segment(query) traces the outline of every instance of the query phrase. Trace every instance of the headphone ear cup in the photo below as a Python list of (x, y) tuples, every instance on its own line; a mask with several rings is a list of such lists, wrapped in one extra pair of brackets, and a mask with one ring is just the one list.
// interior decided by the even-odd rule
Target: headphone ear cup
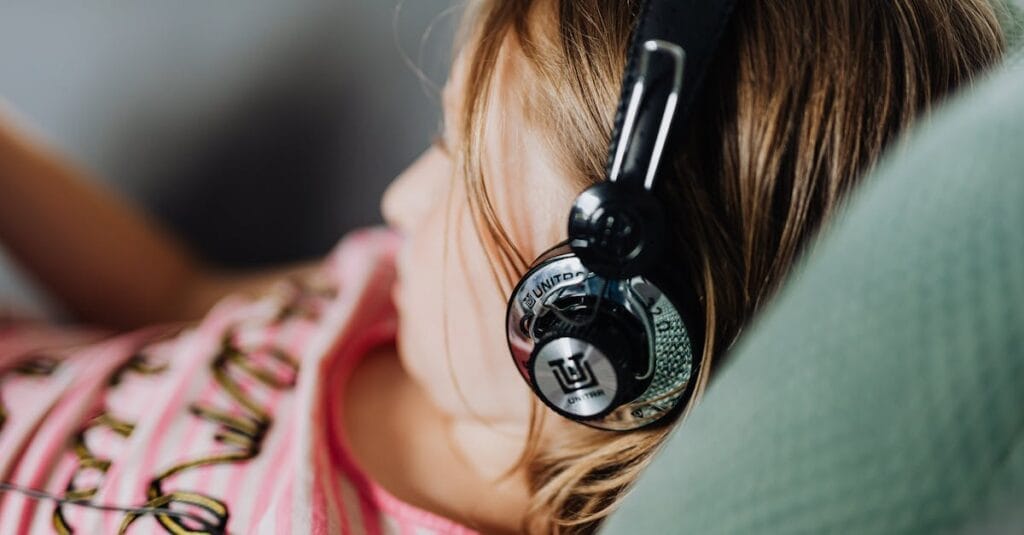
[(539, 337), (528, 364), (532, 389), (549, 407), (566, 417), (578, 420), (604, 417), (615, 409), (639, 396), (649, 384), (651, 375), (634, 363), (648, 361), (649, 350), (642, 323), (625, 308), (593, 296), (556, 299), (534, 323), (534, 334)]
[(506, 324), (510, 354), (522, 377), (532, 390), (548, 407), (565, 417), (598, 429), (624, 431), (651, 425), (668, 415), (692, 394), (691, 378), (696, 370), (689, 333), (676, 306), (658, 286), (643, 276), (609, 280), (589, 270), (565, 243), (543, 254), (517, 285), (509, 299)]

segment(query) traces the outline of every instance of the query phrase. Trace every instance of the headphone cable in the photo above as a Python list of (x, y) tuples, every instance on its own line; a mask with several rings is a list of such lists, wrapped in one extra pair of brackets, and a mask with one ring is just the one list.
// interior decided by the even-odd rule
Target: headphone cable
[(161, 507), (128, 507), (93, 503), (87, 500), (77, 499), (79, 500), (65, 498), (39, 490), (20, 486), (5, 482), (0, 482), (0, 491), (11, 491), (19, 493), (36, 500), (48, 500), (63, 505), (79, 506), (103, 511), (131, 513), (141, 516), (146, 515), (165, 515), (184, 520), (190, 520), (201, 524), (203, 528), (215, 534), (225, 535), (229, 533), (224, 529), (195, 514), (177, 511)]
[[(576, 327), (585, 327), (589, 325), (596, 319), (607, 293), (610, 282), (606, 279), (602, 279), (602, 287), (597, 296), (597, 301), (594, 305), (593, 310), (586, 319), (580, 320), (570, 317), (562, 310), (552, 303), (549, 308), (556, 317), (563, 322)], [(556, 301), (562, 298), (563, 294), (570, 288), (574, 286), (584, 285), (588, 283), (584, 280), (583, 282), (561, 288), (551, 301)]]

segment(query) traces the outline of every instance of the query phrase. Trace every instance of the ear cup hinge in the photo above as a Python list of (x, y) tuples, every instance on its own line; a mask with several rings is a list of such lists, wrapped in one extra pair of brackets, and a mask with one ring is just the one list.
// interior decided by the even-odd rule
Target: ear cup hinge
[(681, 46), (658, 38), (643, 42), (638, 74), (632, 88), (625, 114), (620, 137), (615, 148), (613, 161), (608, 177), (609, 182), (618, 182), (622, 176), (627, 153), (631, 149), (644, 152), (651, 143), (647, 138), (646, 132), (637, 128), (638, 118), (645, 96), (649, 96), (650, 90), (649, 86), (657, 80), (651, 74), (651, 59), (654, 54), (661, 53), (671, 57), (671, 85), (663, 108), (655, 137), (646, 160), (646, 169), (642, 185), (645, 190), (651, 191), (660, 165), (666, 143), (675, 115), (683, 82), (686, 54)]

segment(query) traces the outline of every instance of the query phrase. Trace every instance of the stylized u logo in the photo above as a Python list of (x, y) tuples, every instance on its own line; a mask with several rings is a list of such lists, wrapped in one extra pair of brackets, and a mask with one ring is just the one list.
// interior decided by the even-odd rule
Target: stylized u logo
[(584, 357), (583, 353), (578, 353), (566, 359), (559, 359), (548, 362), (559, 385), (565, 394), (570, 394), (574, 392), (594, 387), (598, 385), (598, 381), (591, 368), (588, 362), (583, 361)]

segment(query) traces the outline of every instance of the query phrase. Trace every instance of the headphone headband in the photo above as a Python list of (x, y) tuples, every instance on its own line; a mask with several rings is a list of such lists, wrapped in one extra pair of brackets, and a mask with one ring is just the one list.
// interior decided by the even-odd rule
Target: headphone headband
[[(701, 88), (707, 71), (737, 0), (644, 0), (641, 6), (637, 25), (632, 38), (605, 173), (630, 186), (639, 187), (651, 182), (647, 177), (652, 165), (651, 155), (659, 153), (658, 146), (666, 104), (674, 92), (675, 62), (653, 61), (648, 46), (651, 41), (671, 43), (680, 47), (685, 55), (685, 74), (678, 89), (678, 98), (672, 124), (686, 119)], [(637, 103), (635, 119), (632, 129), (624, 127), (637, 82), (646, 78), (646, 97)]]

